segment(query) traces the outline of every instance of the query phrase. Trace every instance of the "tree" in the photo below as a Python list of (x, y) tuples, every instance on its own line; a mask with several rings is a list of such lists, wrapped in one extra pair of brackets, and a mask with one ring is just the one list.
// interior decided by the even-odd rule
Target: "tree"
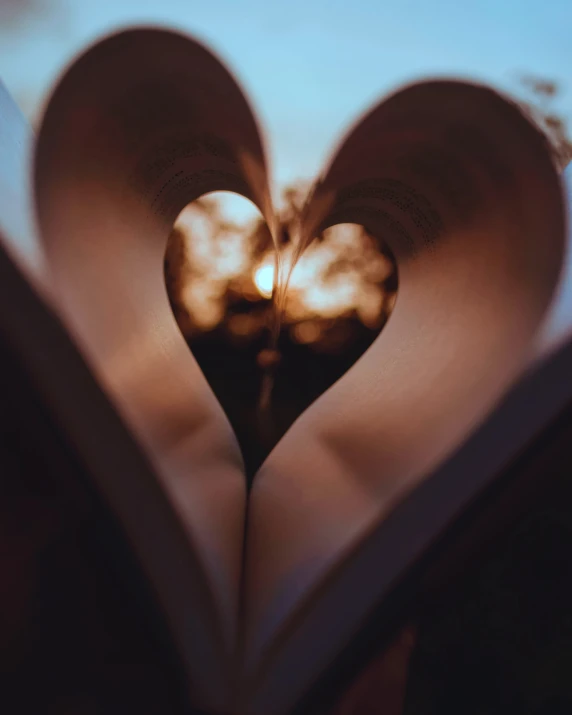
[(537, 124), (546, 136), (553, 150), (553, 156), (560, 169), (564, 169), (572, 159), (572, 141), (569, 135), (566, 120), (557, 114), (554, 109), (554, 101), (560, 93), (560, 88), (556, 82), (533, 76), (528, 75), (521, 77), (521, 84), (529, 96), (525, 101), (521, 102), (521, 106), (526, 115)]

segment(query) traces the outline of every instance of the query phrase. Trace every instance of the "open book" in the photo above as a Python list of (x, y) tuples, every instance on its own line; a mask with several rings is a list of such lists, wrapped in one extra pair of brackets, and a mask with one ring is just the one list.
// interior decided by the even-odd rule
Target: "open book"
[(260, 468), (248, 497), (236, 438), (178, 329), (169, 305), (162, 268), (167, 236), (182, 207), (207, 192), (228, 189), (257, 203), (275, 237), (280, 228), (274, 214), (261, 134), (243, 92), (223, 65), (197, 41), (166, 30), (134, 29), (106, 38), (71, 64), (48, 101), (35, 139), (5, 90), (0, 88), (0, 229), (2, 234), (1, 335), (23, 365), (53, 421), (78, 454), (92, 483), (116, 516), (152, 590), (186, 672), (190, 702), (210, 713), (277, 715), (294, 711), (334, 664), (361, 637), (373, 613), (382, 618), (387, 597), (439, 535), (565, 407), (572, 397), (571, 347), (553, 314), (565, 250), (565, 194), (547, 141), (512, 102), (487, 87), (456, 80), (424, 81), (405, 87), (378, 104), (349, 131), (310, 194), (294, 236), (301, 251), (320, 230), (337, 223), (355, 222), (388, 241), (400, 272), (398, 299), (388, 324), (364, 356), (297, 420)]

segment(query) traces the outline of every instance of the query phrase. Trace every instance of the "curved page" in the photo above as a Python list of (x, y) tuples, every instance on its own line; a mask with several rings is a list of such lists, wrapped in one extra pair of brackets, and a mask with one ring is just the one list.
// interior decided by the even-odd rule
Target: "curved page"
[[(49, 461), (44, 464), (48, 473), (70, 468), (60, 449), (69, 450), (70, 463), (80, 468), (88, 482), (119, 522), (121, 531), (149, 583), (152, 596), (161, 607), (173, 641), (186, 667), (192, 702), (224, 710), (230, 702), (230, 677), (225, 659), (226, 646), (203, 569), (157, 480), (154, 470), (101, 390), (61, 323), (37, 295), (4, 250), (14, 242), (0, 230), (0, 340), (7, 351), (13, 355), (29, 380), (32, 391), (21, 396), (22, 406), (35, 412), (29, 424), (30, 434), (21, 433), (22, 446), (33, 451), (39, 445), (50, 444), (55, 432), (60, 442), (54, 449), (43, 450)], [(43, 410), (51, 422), (42, 434)], [(34, 476), (34, 484), (44, 485), (44, 474)], [(119, 578), (119, 593), (127, 586)]]
[[(393, 314), (379, 337), (349, 372), (302, 415), (271, 454), (256, 477), (251, 497), (247, 543), (247, 614), (246, 647), (249, 674), (254, 677), (262, 661), (269, 681), (259, 696), (259, 712), (282, 712), (277, 703), (264, 698), (295, 697), (325, 665), (364, 615), (360, 600), (344, 602), (339, 615), (331, 615), (330, 638), (314, 639), (276, 674), (268, 648), (289, 636), (289, 620), (336, 563), (481, 422), (527, 360), (537, 330), (554, 292), (562, 262), (564, 230), (562, 189), (543, 137), (524, 119), (516, 107), (489, 89), (460, 82), (435, 81), (409, 86), (374, 108), (346, 138), (307, 207), (300, 238), (303, 247), (319, 229), (335, 223), (355, 222), (387, 240), (396, 256), (400, 286)], [(372, 557), (370, 569), (397, 572), (399, 566)], [(353, 587), (370, 595), (367, 580)], [(311, 606), (318, 615), (320, 602)]]
[(233, 646), (244, 527), (245, 485), (239, 448), (227, 420), (182, 337), (169, 306), (163, 275), (163, 260), (167, 239), (175, 219), (185, 205), (210, 190), (233, 190), (255, 201), (271, 222), (263, 146), (251, 111), (235, 80), (215, 57), (193, 40), (166, 30), (136, 29), (114, 35), (93, 46), (66, 71), (49, 100), (40, 129), (35, 158), (35, 196), (39, 229), (60, 309), (95, 370), (141, 443), (151, 456), (166, 489), (204, 563), (227, 638), (229, 651)]

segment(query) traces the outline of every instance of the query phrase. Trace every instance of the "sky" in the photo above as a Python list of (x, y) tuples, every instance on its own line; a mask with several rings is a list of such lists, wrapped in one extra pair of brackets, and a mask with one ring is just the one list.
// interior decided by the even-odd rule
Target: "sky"
[(432, 0), (404, 0), (392, 4), (377, 0), (290, 0), (286, 3), (269, 0), (33, 0), (0, 0), (0, 76), (28, 116), (36, 118), (53, 82), (79, 51), (102, 35), (133, 24), (158, 24), (176, 28), (199, 37), (229, 66), (245, 90), (263, 128), (275, 179), (279, 185), (299, 178), (310, 179), (319, 173), (336, 143), (358, 116), (382, 95), (407, 81), (429, 75), (473, 77), (512, 92), (520, 89), (519, 78), (526, 73), (559, 81), (563, 91), (556, 107), (572, 119), (572, 27), (572, 0)]

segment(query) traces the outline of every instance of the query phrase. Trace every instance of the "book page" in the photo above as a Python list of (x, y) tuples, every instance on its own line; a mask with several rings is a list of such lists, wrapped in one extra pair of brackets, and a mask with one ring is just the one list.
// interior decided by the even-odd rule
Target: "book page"
[(35, 196), (39, 229), (60, 308), (70, 328), (127, 422), (154, 462), (164, 486), (202, 560), (227, 640), (227, 653), (233, 652), (244, 529), (245, 483), (238, 444), (222, 410), (182, 337), (169, 304), (162, 270), (167, 239), (175, 219), (184, 206), (206, 192), (228, 189), (245, 195), (258, 205), (272, 227), (272, 221), (264, 152), (255, 120), (240, 88), (221, 63), (197, 42), (173, 32), (155, 29), (137, 29), (119, 33), (96, 44), (72, 64), (49, 99), (40, 128), (35, 158)]
[[(564, 214), (562, 188), (543, 136), (526, 120), (515, 106), (487, 88), (462, 82), (436, 81), (407, 86), (373, 109), (344, 140), (308, 205), (299, 233), (302, 248), (321, 228), (340, 222), (356, 222), (387, 241), (396, 257), (399, 283), (396, 305), (386, 327), (362, 358), (298, 419), (255, 476), (249, 511), (246, 565), (246, 669), (255, 684), (252, 712), (284, 711), (344, 644), (403, 564), (401, 542), (362, 552), (369, 555), (360, 562), (360, 580), (348, 566), (344, 591), (347, 601), (324, 601), (333, 567), (477, 427), (529, 360), (536, 334), (550, 302), (561, 270), (564, 242)], [(305, 639), (304, 628), (319, 622), (327, 631)], [(413, 537), (418, 527), (414, 518), (399, 538)], [(304, 626), (298, 626), (297, 614), (304, 609)], [(320, 599), (310, 597), (323, 582)], [(423, 518), (423, 505), (417, 505), (417, 519)]]
[[(188, 538), (165, 494), (150, 463), (100, 387), (56, 314), (33, 288), (29, 278), (8, 255), (13, 239), (0, 231), (0, 349), (2, 364), (4, 428), (2, 439), (3, 539), (4, 549), (3, 596), (15, 599), (4, 612), (10, 627), (2, 629), (4, 676), (8, 673), (16, 692), (25, 678), (32, 682), (34, 665), (52, 688), (35, 688), (49, 709), (50, 695), (60, 695), (56, 709), (60, 711), (62, 690), (58, 690), (58, 677), (71, 679), (62, 660), (81, 659), (95, 645), (89, 634), (78, 631), (89, 620), (102, 639), (79, 669), (93, 670), (100, 657), (116, 676), (118, 660), (125, 657), (121, 635), (113, 625), (113, 613), (121, 619), (121, 609), (109, 608), (116, 598), (129, 608), (129, 599), (136, 618), (146, 602), (142, 639), (151, 634), (157, 657), (170, 670), (177, 687), (195, 703), (224, 710), (228, 702), (230, 678), (225, 665), (226, 638), (216, 617), (212, 595), (197, 551), (189, 548)], [(103, 694), (101, 669), (94, 683), (87, 673), (79, 681)], [(80, 650), (69, 652), (69, 634), (75, 627)], [(70, 549), (79, 561), (79, 571), (68, 574)], [(66, 622), (59, 624), (49, 600), (59, 600), (57, 609)], [(132, 613), (121, 621), (133, 639)], [(152, 671), (148, 686), (157, 693), (157, 669)], [(107, 579), (112, 581), (114, 597), (106, 593)], [(124, 664), (132, 681), (134, 662)], [(57, 645), (50, 640), (55, 633), (63, 637)], [(54, 660), (48, 665), (43, 660), (53, 652)], [(52, 632), (46, 622), (55, 615)], [(71, 514), (72, 533), (65, 524)], [(147, 660), (144, 652), (138, 666)], [(69, 620), (64, 611), (71, 606)]]

